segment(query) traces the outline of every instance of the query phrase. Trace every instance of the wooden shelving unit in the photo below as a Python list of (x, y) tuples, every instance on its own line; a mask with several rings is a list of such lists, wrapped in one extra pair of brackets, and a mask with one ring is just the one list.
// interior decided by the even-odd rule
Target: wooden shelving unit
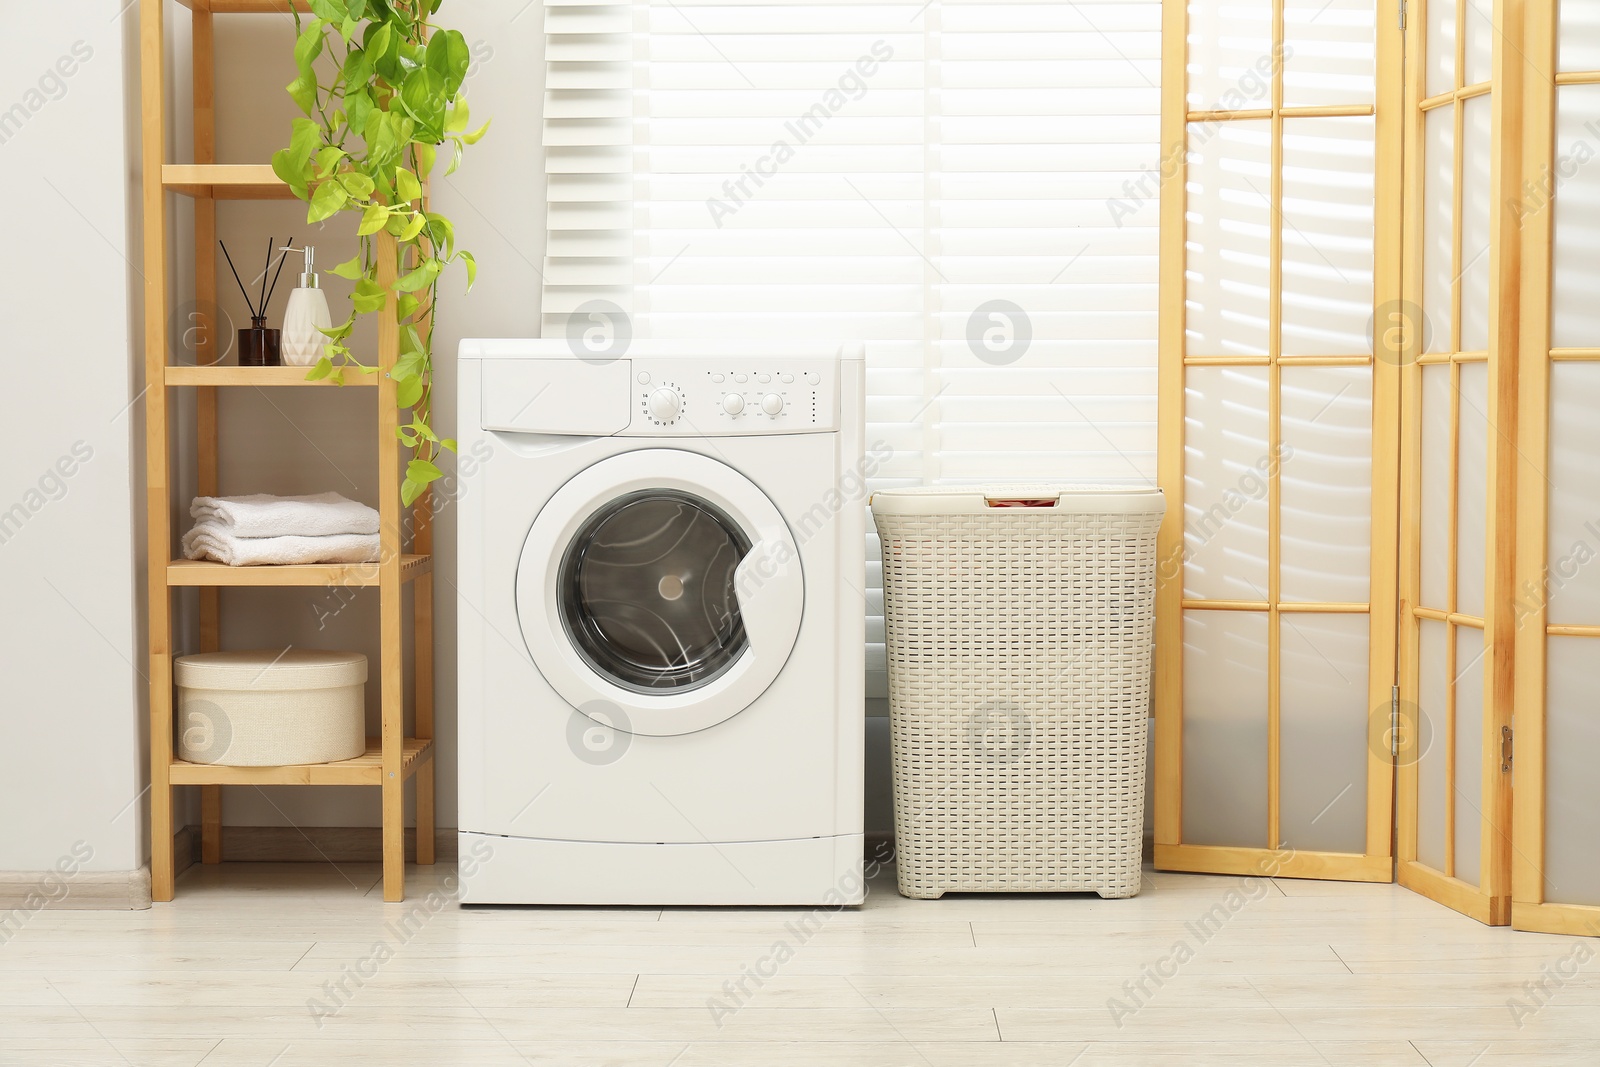
[[(168, 321), (176, 301), (168, 290), (167, 213), (176, 194), (193, 200), (196, 306), (214, 309), (217, 295), (216, 202), (220, 200), (284, 200), (294, 196), (267, 165), (223, 165), (215, 162), (213, 17), (231, 13), (288, 13), (291, 0), (181, 0), (192, 16), (193, 164), (170, 164), (165, 159), (164, 3), (146, 0), (141, 5), (142, 149), (144, 181), (145, 374), (151, 770), (152, 897), (161, 902), (174, 897), (174, 787), (199, 786), (203, 863), (221, 862), (222, 786), (307, 785), (375, 786), (382, 790), (384, 899), (404, 899), (404, 786), (415, 779), (417, 863), (434, 861), (433, 611), (431, 506), (426, 495), (410, 511), (411, 552), (403, 551), (403, 529), (408, 521), (400, 501), (401, 465), (396, 388), (388, 373), (398, 357), (399, 339), (392, 306), (379, 327), (376, 373), (344, 372), (341, 384), (372, 389), (378, 444), (382, 556), (374, 564), (237, 567), (174, 558), (170, 424), (176, 390), (193, 390), (197, 417), (197, 487), (200, 495), (218, 494), (218, 388), (340, 387), (340, 377), (307, 383), (304, 368), (246, 368), (216, 364), (215, 323), (202, 321), (197, 366), (169, 365)], [(173, 591), (198, 588), (200, 652), (220, 649), (221, 588), (274, 587), (375, 588), (380, 599), (380, 664), (381, 734), (360, 758), (330, 764), (256, 768), (219, 767), (185, 762), (174, 757)], [(403, 589), (412, 585), (414, 663), (413, 736), (405, 734)], [(380, 234), (381, 281), (394, 281), (396, 258), (393, 239)]]

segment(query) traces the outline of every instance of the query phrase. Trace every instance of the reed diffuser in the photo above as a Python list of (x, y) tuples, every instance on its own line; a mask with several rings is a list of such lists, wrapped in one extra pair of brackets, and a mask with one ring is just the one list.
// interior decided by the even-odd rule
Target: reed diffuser
[(266, 309), (275, 290), (286, 256), (280, 255), (277, 273), (268, 289), (267, 277), (272, 271), (272, 255), (277, 246), (275, 240), (269, 239), (266, 261), (261, 276), (261, 289), (258, 303), (252, 300), (251, 295), (240, 277), (224, 242), (219, 242), (238, 286), (250, 312), (251, 327), (238, 329), (239, 366), (269, 367), (281, 365), (281, 330), (266, 327)]

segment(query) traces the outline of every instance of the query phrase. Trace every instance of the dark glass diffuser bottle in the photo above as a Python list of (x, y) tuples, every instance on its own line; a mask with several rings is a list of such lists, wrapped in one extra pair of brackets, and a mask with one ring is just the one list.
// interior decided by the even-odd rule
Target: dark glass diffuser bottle
[(240, 366), (265, 367), (282, 366), (280, 353), (281, 331), (276, 328), (267, 328), (265, 315), (252, 316), (250, 327), (238, 330), (238, 344), (239, 362)]

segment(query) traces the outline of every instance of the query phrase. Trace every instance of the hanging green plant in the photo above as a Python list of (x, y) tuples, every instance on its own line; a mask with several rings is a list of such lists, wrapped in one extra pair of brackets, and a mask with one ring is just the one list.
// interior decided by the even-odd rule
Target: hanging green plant
[[(422, 186), (434, 169), (440, 147), (448, 145), (451, 156), (446, 176), (458, 168), (465, 148), (481, 139), (488, 124), (468, 133), (469, 109), (461, 88), (471, 66), (471, 52), (460, 31), (434, 28), (428, 21), (443, 0), (308, 0), (309, 20), (294, 10), (298, 34), (294, 54), (298, 75), (286, 88), (306, 117), (294, 119), (290, 144), (272, 156), (273, 171), (308, 205), (308, 222), (317, 223), (345, 211), (360, 212), (360, 253), (330, 271), (355, 282), (350, 319), (330, 330), (324, 356), (306, 377), (318, 381), (347, 366), (370, 374), (378, 368), (363, 364), (347, 344), (359, 316), (384, 312), (390, 287), (397, 293), (395, 309), (400, 340), (399, 358), (390, 375), (397, 383), (399, 407), (410, 412), (409, 422), (402, 416), (397, 435), (413, 452), (402, 487), (403, 502), (409, 506), (441, 473), (435, 461), (441, 449), (455, 450), (455, 441), (439, 438), (430, 426), (433, 373), (432, 351), (440, 277), (450, 262), (463, 261), (469, 292), (476, 278), (476, 263), (469, 252), (456, 248), (453, 223), (425, 203)], [(379, 281), (379, 232), (393, 236), (398, 252), (392, 288)], [(327, 84), (319, 80), (318, 65), (326, 51), (338, 67)]]

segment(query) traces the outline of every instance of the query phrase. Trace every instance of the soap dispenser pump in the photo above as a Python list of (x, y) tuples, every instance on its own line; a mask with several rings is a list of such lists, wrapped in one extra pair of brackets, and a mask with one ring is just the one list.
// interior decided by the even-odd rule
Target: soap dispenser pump
[(300, 285), (289, 294), (281, 335), (281, 356), (283, 364), (294, 366), (314, 366), (323, 358), (324, 350), (330, 339), (323, 331), (331, 328), (332, 320), (326, 296), (320, 287), (315, 267), (316, 248), (309, 245), (302, 249), (286, 247), (280, 251), (303, 253), (304, 269), (300, 276)]

